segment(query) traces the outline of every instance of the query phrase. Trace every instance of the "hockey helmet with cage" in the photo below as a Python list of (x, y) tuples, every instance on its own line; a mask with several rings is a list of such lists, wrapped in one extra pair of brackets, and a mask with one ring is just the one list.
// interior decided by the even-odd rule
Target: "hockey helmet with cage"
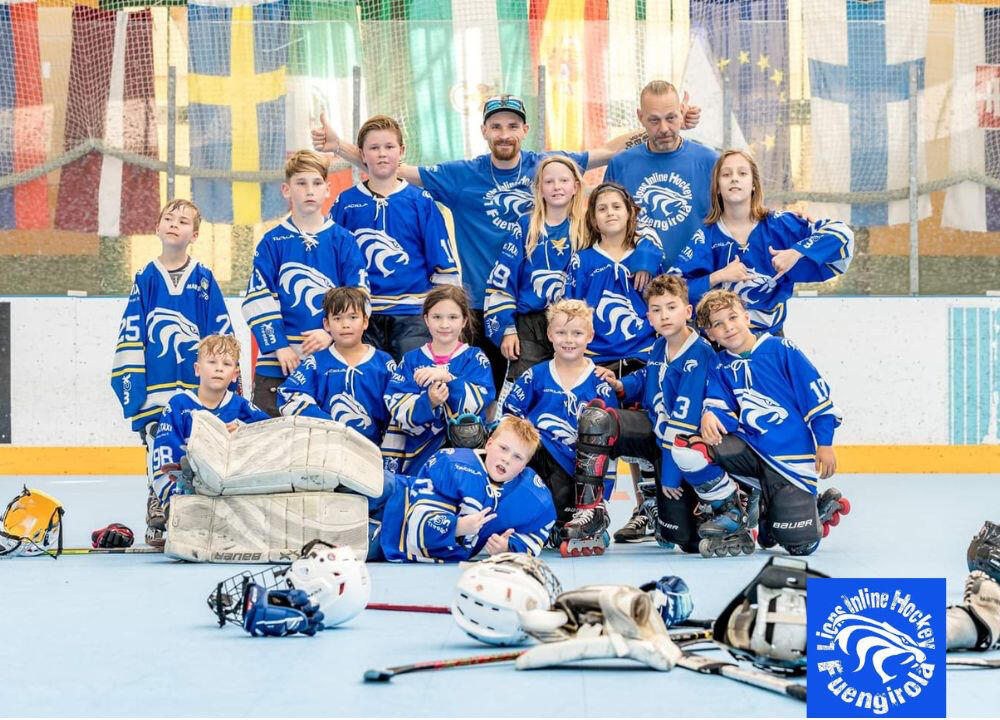
[(331, 627), (341, 624), (355, 617), (367, 606), (371, 592), (371, 584), (368, 570), (363, 560), (359, 560), (350, 546), (334, 546), (318, 539), (304, 545), (299, 559), (293, 561), (284, 578), (291, 587), (305, 591), (313, 602), (317, 603), (324, 616), (324, 626)]
[[(46, 493), (25, 487), (22, 492), (8, 504), (0, 521), (0, 557), (12, 557), (20, 555), (31, 556), (46, 553), (54, 558), (62, 553), (62, 519), (64, 510), (60, 502)], [(55, 553), (50, 549), (55, 545)]]
[(475, 639), (490, 645), (515, 645), (525, 642), (529, 637), (519, 621), (519, 611), (551, 608), (554, 599), (563, 591), (559, 581), (544, 562), (524, 554), (502, 553), (471, 565), (460, 576), (451, 609), (452, 617), (462, 630)]

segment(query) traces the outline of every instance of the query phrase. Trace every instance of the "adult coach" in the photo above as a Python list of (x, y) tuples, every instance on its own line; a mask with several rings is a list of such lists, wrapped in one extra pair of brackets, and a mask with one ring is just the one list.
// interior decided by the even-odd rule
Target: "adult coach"
[[(512, 95), (500, 95), (488, 99), (484, 105), (481, 132), (491, 152), (469, 160), (450, 161), (431, 166), (399, 165), (398, 176), (410, 183), (425, 188), (435, 200), (447, 206), (453, 214), (455, 235), (463, 282), (469, 291), (476, 322), (475, 344), (482, 348), (490, 360), (496, 388), (502, 387), (507, 361), (483, 332), (482, 312), (486, 281), (506, 240), (519, 232), (518, 219), (533, 210), (531, 186), (537, 165), (546, 154), (522, 149), (521, 145), (529, 130), (525, 106), (521, 99)], [(584, 170), (605, 166), (613, 156), (642, 139), (640, 133), (618, 136), (599, 147), (580, 153), (557, 151), (570, 157)], [(328, 124), (324, 113), (321, 117), (322, 128), (312, 130), (313, 145), (318, 151), (334, 153), (363, 170), (361, 156), (356, 146), (341, 140)], [(701, 109), (683, 107), (678, 103), (679, 121), (690, 127), (697, 125)]]
[(621, 184), (634, 198), (641, 211), (640, 221), (655, 230), (661, 242), (667, 264), (671, 264), (707, 216), (711, 202), (710, 189), (712, 170), (718, 157), (716, 150), (680, 136), (680, 130), (691, 126), (686, 123), (685, 108), (675, 87), (669, 82), (654, 79), (641, 90), (637, 117), (646, 132), (646, 142), (635, 146), (613, 157), (608, 164), (604, 179)]

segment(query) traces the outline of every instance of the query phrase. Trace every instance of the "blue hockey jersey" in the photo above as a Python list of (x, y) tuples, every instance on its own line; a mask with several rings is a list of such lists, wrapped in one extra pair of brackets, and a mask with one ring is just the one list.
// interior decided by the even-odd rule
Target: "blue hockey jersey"
[(530, 215), (519, 219), (519, 235), (513, 235), (504, 243), (497, 261), (487, 280), (484, 308), (484, 322), (486, 333), (493, 343), (499, 347), (507, 330), (515, 327), (515, 316), (543, 310), (564, 297), (568, 267), (574, 253), (569, 235), (571, 223), (568, 219), (556, 226), (544, 226), (530, 257), (525, 257), (525, 245), (530, 223)]
[(622, 378), (625, 393), (624, 402), (629, 403), (639, 402), (648, 414), (661, 448), (661, 484), (666, 487), (679, 487), (682, 476), (671, 455), (671, 448), (676, 434), (698, 433), (709, 368), (716, 363), (716, 354), (711, 345), (693, 331), (682, 346), (673, 360), (668, 359), (667, 338), (657, 338), (645, 367)]
[[(710, 290), (709, 281), (710, 274), (725, 267), (737, 257), (748, 269), (749, 279), (735, 283), (722, 283), (718, 287), (738, 293), (749, 310), (752, 330), (775, 332), (781, 328), (786, 318), (786, 303), (798, 282), (823, 282), (846, 272), (852, 259), (854, 242), (852, 230), (843, 222), (830, 220), (808, 221), (792, 213), (772, 211), (754, 227), (744, 248), (735, 241), (722, 221), (701, 227), (677, 258), (675, 267), (688, 282), (691, 305), (695, 305)], [(769, 247), (775, 250), (794, 249), (804, 255), (788, 273), (776, 279)]]
[[(498, 257), (502, 246), (512, 234), (519, 232), (518, 219), (532, 212), (533, 202), (531, 187), (537, 166), (547, 154), (522, 149), (518, 166), (512, 169), (501, 169), (493, 165), (490, 154), (481, 155), (471, 160), (452, 161), (419, 168), (421, 182), (434, 199), (447, 206), (452, 212), (463, 282), (468, 286), (472, 308), (483, 309), (486, 280)], [(585, 171), (590, 155), (585, 153), (561, 153), (572, 159)]]
[(402, 181), (392, 193), (384, 197), (374, 195), (362, 182), (342, 192), (331, 209), (330, 218), (353, 234), (366, 263), (369, 282), (371, 286), (372, 314), (421, 315), (423, 300), (433, 284), (461, 284), (456, 259), (456, 253), (439, 210), (428, 192)]
[(357, 366), (351, 366), (333, 346), (305, 358), (277, 389), (277, 405), (284, 416), (302, 415), (340, 422), (356, 430), (377, 445), (381, 445), (388, 422), (388, 414), (385, 404), (385, 392), (395, 368), (395, 361), (386, 353), (371, 346)]
[(328, 289), (341, 286), (357, 286), (368, 290), (367, 271), (354, 237), (346, 230), (328, 220), (316, 234), (301, 233), (288, 216), (264, 236), (256, 248), (242, 312), (258, 344), (259, 351), (256, 372), (265, 377), (284, 377), (274, 352), (285, 347), (291, 347), (299, 352), (304, 332), (322, 328), (322, 302)]
[(627, 358), (646, 359), (654, 341), (654, 332), (646, 319), (647, 307), (642, 295), (634, 287), (634, 273), (645, 270), (654, 276), (662, 262), (657, 252), (650, 252), (655, 247), (646, 237), (641, 237), (636, 248), (630, 251), (617, 263), (597, 245), (576, 254), (571, 261), (566, 296), (573, 299), (581, 299), (594, 309), (594, 321), (595, 337), (586, 350), (596, 363)]
[(196, 391), (183, 390), (175, 393), (168, 401), (161, 414), (153, 448), (153, 489), (162, 503), (166, 502), (174, 489), (173, 483), (168, 483), (164, 473), (164, 467), (178, 464), (186, 454), (193, 423), (192, 412), (196, 410), (207, 410), (227, 424), (234, 421), (248, 423), (271, 419), (269, 415), (241, 396), (228, 390), (217, 408), (206, 408), (199, 399)]
[(126, 418), (131, 419), (133, 430), (139, 430), (148, 423), (155, 421), (169, 398), (179, 389), (199, 387), (194, 370), (198, 341), (211, 334), (233, 334), (231, 322), (219, 287), (209, 269), (192, 258), (176, 286), (159, 260), (154, 260), (135, 276), (120, 327), (110, 382), (122, 406)]
[(577, 437), (577, 423), (580, 410), (595, 398), (600, 398), (610, 407), (618, 407), (617, 398), (611, 387), (597, 376), (592, 362), (588, 362), (588, 367), (565, 385), (557, 374), (554, 359), (538, 364), (529, 369), (516, 380), (505, 401), (504, 412), (527, 419), (538, 429), (542, 444), (549, 453), (570, 476), (574, 475)]
[(832, 446), (835, 428), (842, 423), (841, 413), (833, 404), (828, 385), (805, 355), (789, 339), (778, 339), (764, 332), (749, 352), (738, 355), (722, 350), (709, 372), (705, 408), (719, 418), (729, 432), (736, 432), (776, 471), (796, 486), (815, 494), (818, 475), (815, 467), (816, 445)]
[(461, 344), (445, 367), (455, 377), (448, 385), (449, 394), (445, 402), (436, 408), (431, 407), (427, 388), (418, 386), (414, 379), (414, 372), (420, 367), (436, 366), (427, 345), (415, 349), (405, 354), (390, 381), (385, 396), (391, 424), (382, 448), (389, 469), (410, 474), (416, 473), (432, 454), (441, 448), (446, 439), (446, 425), (448, 420), (464, 413), (473, 413), (484, 419), (484, 410), (496, 398), (489, 361), (479, 348)]
[(645, 143), (618, 154), (609, 161), (603, 180), (617, 182), (630, 192), (640, 209), (640, 220), (655, 230), (661, 240), (666, 262), (671, 265), (678, 253), (690, 240), (707, 215), (711, 201), (710, 184), (712, 171), (719, 153), (695, 141), (684, 139), (678, 150), (662, 153), (652, 152)]
[[(491, 483), (482, 459), (486, 452), (467, 449), (444, 449), (432, 455), (418, 476), (396, 476), (398, 485), (385, 506), (380, 541), (380, 546), (387, 560), (398, 562), (452, 562), (470, 559), (482, 550), (490, 536), (514, 529), (507, 542), (511, 551), (539, 556), (555, 522), (555, 510), (549, 490), (533, 470), (527, 468), (505, 484)], [(497, 516), (472, 536), (456, 537), (456, 523), (461, 516), (476, 512), (488, 507)]]

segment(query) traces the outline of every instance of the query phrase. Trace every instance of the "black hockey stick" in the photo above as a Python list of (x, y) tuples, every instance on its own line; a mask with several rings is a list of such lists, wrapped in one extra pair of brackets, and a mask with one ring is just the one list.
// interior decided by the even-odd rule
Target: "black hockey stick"
[[(461, 658), (420, 662), (407, 665), (392, 667), (380, 670), (376, 669), (367, 670), (364, 674), (364, 682), (389, 682), (394, 676), (425, 670), (435, 670), (511, 661), (515, 660), (527, 650), (516, 650), (507, 652), (465, 657)], [(688, 644), (711, 639), (711, 633), (708, 629), (681, 633), (671, 634), (671, 639), (677, 644)]]
[(946, 663), (948, 667), (971, 667), (981, 669), (1000, 669), (1000, 658), (958, 658), (950, 655), (946, 657)]
[(720, 675), (736, 681), (752, 685), (781, 694), (806, 702), (806, 686), (796, 682), (758, 670), (742, 667), (734, 663), (685, 652), (677, 664), (680, 666), (698, 673)]

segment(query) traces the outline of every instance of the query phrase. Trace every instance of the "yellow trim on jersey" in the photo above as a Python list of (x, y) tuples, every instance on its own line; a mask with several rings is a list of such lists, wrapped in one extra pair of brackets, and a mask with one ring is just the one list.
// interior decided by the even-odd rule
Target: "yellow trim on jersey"
[(672, 426), (679, 427), (685, 429), (698, 430), (700, 426), (680, 422), (680, 421), (672, 419), (668, 419), (667, 424), (668, 426)]
[(266, 321), (277, 319), (281, 319), (282, 317), (280, 313), (272, 313), (272, 314), (256, 318), (248, 324), (251, 329), (252, 328)]
[(163, 406), (159, 406), (143, 412), (139, 413), (135, 415), (130, 418), (132, 421), (155, 415), (159, 415), (162, 414), (164, 408)]
[(269, 295), (276, 299), (278, 298), (278, 294), (266, 288), (247, 294), (244, 299), (244, 303), (249, 300), (266, 295)]
[(123, 342), (116, 345), (116, 351), (121, 349), (130, 348), (144, 348), (144, 343), (140, 341), (131, 341), (129, 342)]
[(194, 389), (199, 387), (199, 384), (186, 383), (182, 381), (177, 381), (170, 383), (166, 383), (155, 385), (151, 385), (146, 388), (147, 392), (158, 390), (181, 387), (187, 389)]
[(803, 418), (805, 422), (809, 422), (810, 419), (819, 412), (823, 410), (832, 405), (832, 399), (827, 399), (827, 400), (815, 407), (811, 410), (805, 414), (804, 418)]
[(142, 366), (128, 366), (120, 370), (113, 372), (111, 375), (112, 378), (120, 376), (125, 374), (132, 373), (145, 373), (145, 368)]

